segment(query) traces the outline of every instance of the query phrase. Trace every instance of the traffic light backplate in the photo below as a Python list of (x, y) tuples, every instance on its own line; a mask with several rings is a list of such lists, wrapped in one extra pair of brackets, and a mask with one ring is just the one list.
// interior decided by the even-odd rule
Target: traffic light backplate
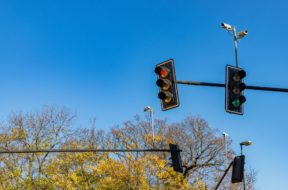
[(243, 83), (243, 79), (246, 75), (246, 73), (243, 69), (228, 65), (226, 67), (226, 75), (225, 96), (225, 108), (226, 112), (232, 113), (234, 114), (243, 115), (244, 113), (244, 103), (246, 99), (244, 95), (244, 91), (246, 86), (244, 82)]
[(179, 106), (179, 101), (177, 85), (176, 79), (176, 75), (174, 65), (174, 59), (170, 59), (168, 60), (156, 65), (155, 70), (155, 72), (157, 76), (157, 81), (156, 83), (159, 89), (158, 98), (160, 99), (161, 103), (161, 107), (163, 111), (165, 111)]

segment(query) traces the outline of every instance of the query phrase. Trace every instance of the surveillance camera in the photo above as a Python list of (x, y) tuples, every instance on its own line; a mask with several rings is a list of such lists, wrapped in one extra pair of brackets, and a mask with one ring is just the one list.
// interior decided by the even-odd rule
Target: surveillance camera
[(248, 34), (248, 30), (246, 30), (239, 32), (237, 35), (237, 39), (238, 39), (242, 38)]
[(221, 27), (225, 29), (230, 31), (231, 29), (232, 31), (232, 26), (226, 23), (222, 22), (221, 25)]

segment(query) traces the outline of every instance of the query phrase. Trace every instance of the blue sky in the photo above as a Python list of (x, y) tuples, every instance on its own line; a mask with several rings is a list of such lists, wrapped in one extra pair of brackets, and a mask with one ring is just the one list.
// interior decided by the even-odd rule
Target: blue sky
[(250, 34), (239, 42), (239, 66), (247, 71), (246, 85), (255, 85), (288, 88), (287, 78), (288, 38), (287, 3), (283, 0), (263, 1), (189, 1), (153, 0), (140, 1), (109, 1), (105, 0), (85, 1), (55, 1), (28, 1), (13, 0), (0, 2), (0, 83), (1, 87), (0, 112), (1, 119), (5, 119), (7, 115), (13, 111), (31, 111), (39, 109), (44, 105), (64, 105), (77, 112), (81, 125), (87, 125), (90, 117), (96, 117), (96, 124), (98, 128), (106, 129), (130, 119), (136, 114), (144, 116), (143, 109), (147, 104), (153, 107), (157, 118), (167, 118), (171, 122), (180, 121), (190, 114), (203, 117), (215, 128), (228, 133), (233, 142), (234, 149), (239, 151), (239, 142), (249, 139), (253, 141), (253, 146), (245, 148), (247, 166), (259, 170), (257, 189), (268, 190), (274, 189), (283, 190), (288, 186), (287, 175), (288, 142), (286, 137), (288, 132), (287, 112), (288, 100), (287, 94), (281, 93), (246, 90), (245, 116), (227, 114), (224, 109), (224, 88), (219, 88), (178, 85), (181, 107), (162, 113), (157, 95), (156, 78), (154, 72), (155, 65), (170, 58), (175, 60), (177, 80), (184, 80), (225, 83), (225, 64), (234, 64), (233, 38), (219, 26), (223, 21), (237, 26), (237, 30), (248, 29)]

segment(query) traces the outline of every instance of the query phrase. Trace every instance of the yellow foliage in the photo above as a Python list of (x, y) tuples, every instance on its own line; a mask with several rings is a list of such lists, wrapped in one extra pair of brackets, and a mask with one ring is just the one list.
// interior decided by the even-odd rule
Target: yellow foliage
[(204, 182), (200, 179), (198, 179), (194, 185), (193, 184), (192, 190), (206, 190), (206, 186)]

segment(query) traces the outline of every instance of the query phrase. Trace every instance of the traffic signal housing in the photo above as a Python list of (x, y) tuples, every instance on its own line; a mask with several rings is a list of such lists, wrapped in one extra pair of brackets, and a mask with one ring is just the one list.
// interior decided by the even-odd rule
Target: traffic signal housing
[(156, 83), (159, 89), (158, 97), (161, 101), (161, 107), (163, 111), (165, 111), (179, 106), (179, 102), (178, 91), (177, 87), (175, 70), (174, 66), (174, 62), (173, 58), (163, 62), (157, 65), (156, 64), (155, 72), (157, 76), (157, 81)]
[(173, 144), (169, 144), (171, 154), (172, 166), (174, 170), (175, 171), (181, 173), (183, 173), (182, 161), (180, 153), (181, 151), (178, 146), (178, 145)]
[(225, 108), (226, 112), (242, 115), (244, 114), (244, 103), (246, 99), (243, 92), (245, 90), (246, 86), (244, 82), (243, 83), (243, 79), (246, 75), (246, 73), (243, 69), (228, 65), (226, 67), (226, 74), (225, 103)]
[(233, 165), (232, 175), (231, 182), (234, 183), (238, 183), (243, 181), (244, 173), (245, 156), (243, 155), (239, 156), (237, 156), (234, 158)]

